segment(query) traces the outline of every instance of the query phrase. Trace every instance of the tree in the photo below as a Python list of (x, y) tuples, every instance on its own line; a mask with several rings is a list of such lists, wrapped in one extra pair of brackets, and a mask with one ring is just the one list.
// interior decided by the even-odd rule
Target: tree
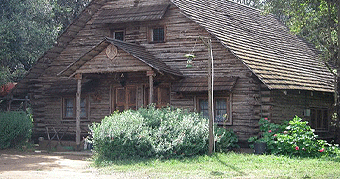
[(11, 81), (17, 81), (24, 77), (26, 71), (29, 70), (38, 58), (53, 45), (57, 37), (72, 21), (82, 10), (90, 0), (0, 0), (0, 74), (1, 74), (0, 78), (7, 77), (2, 80)]
[(52, 10), (54, 14), (53, 18), (56, 24), (57, 24), (61, 31), (59, 32), (62, 32), (79, 14), (86, 6), (91, 0), (50, 0), (50, 4), (53, 6)]
[(51, 11), (51, 7), (47, 0), (2, 0), (0, 7), (0, 52), (1, 66), (9, 68), (11, 72), (21, 68), (28, 70), (39, 56), (50, 47), (57, 34), (58, 33), (54, 24), (50, 17)]

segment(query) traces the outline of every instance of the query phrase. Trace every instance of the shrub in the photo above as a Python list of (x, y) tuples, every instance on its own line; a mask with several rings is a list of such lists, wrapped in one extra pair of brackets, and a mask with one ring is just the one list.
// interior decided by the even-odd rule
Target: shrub
[[(208, 121), (196, 113), (191, 113), (185, 110), (168, 107), (160, 109), (151, 106), (147, 108), (141, 108), (137, 111), (129, 110), (120, 113), (116, 112), (110, 116), (104, 118), (101, 123), (94, 123), (90, 128), (95, 152), (100, 158), (109, 159), (120, 159), (138, 157), (146, 158), (151, 157), (167, 158), (176, 157), (192, 156), (206, 153), (208, 149)], [(234, 147), (237, 140), (236, 136), (228, 130), (220, 134), (218, 145), (220, 149), (225, 148)], [(221, 145), (219, 143), (227, 143)], [(227, 138), (232, 137), (231, 140)]]
[(302, 121), (302, 119), (296, 116), (293, 120), (289, 121), (285, 121), (281, 124), (270, 123), (267, 119), (260, 119), (259, 123), (260, 127), (261, 134), (260, 138), (255, 137), (251, 137), (248, 142), (267, 142), (267, 147), (266, 151), (270, 154), (278, 154), (291, 156), (310, 157), (319, 157), (325, 155), (335, 155), (339, 154), (339, 150), (338, 145), (332, 145), (328, 143), (324, 140), (317, 139), (318, 135), (314, 134), (314, 130), (309, 126), (307, 121)]
[(238, 143), (237, 145), (238, 139), (234, 132), (230, 129), (228, 130), (224, 128), (218, 127), (216, 127), (214, 128), (215, 132), (215, 142), (216, 140), (215, 148), (216, 152), (226, 152), (232, 149), (233, 148), (239, 148), (239, 147)]
[(277, 154), (281, 154), (293, 156), (310, 157), (319, 157), (323, 155), (331, 155), (336, 154), (336, 149), (333, 148), (333, 145), (329, 144), (324, 140), (317, 139), (318, 135), (314, 134), (314, 129), (311, 128), (306, 121), (302, 121), (302, 119), (296, 116), (293, 120), (289, 121), (289, 124), (283, 132), (275, 135), (276, 139), (275, 144), (276, 142), (276, 148), (272, 150), (272, 153)]
[(31, 116), (25, 112), (21, 111), (16, 111), (14, 112), (0, 112), (0, 149), (4, 149), (13, 147), (27, 141), (31, 136), (33, 124), (32, 122), (33, 120)]

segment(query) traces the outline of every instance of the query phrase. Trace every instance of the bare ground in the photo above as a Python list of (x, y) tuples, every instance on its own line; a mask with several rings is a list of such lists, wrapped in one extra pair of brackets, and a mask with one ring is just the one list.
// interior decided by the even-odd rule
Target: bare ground
[(121, 178), (125, 178), (117, 174), (113, 173), (110, 175), (104, 175), (100, 174), (97, 169), (90, 166), (91, 162), (88, 160), (90, 156), (81, 155), (61, 154), (50, 153), (34, 152), (25, 152), (13, 150), (0, 150), (0, 179), (66, 179), (82, 179)]

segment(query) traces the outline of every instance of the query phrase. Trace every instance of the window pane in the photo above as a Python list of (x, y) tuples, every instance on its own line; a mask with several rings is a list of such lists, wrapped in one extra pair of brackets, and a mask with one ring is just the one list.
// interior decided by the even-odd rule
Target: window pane
[(217, 99), (216, 102), (215, 107), (216, 105), (215, 110), (215, 122), (222, 123), (220, 122), (224, 122), (225, 118), (225, 116), (227, 113), (227, 104), (225, 99)]
[(157, 28), (153, 29), (153, 41), (156, 42), (164, 42), (164, 28)]
[(87, 117), (86, 108), (86, 99), (84, 98), (82, 98), (80, 104), (81, 110), (80, 117), (84, 118)]
[(200, 111), (201, 112), (203, 117), (208, 119), (209, 118), (208, 109), (208, 100), (204, 99), (206, 100), (201, 100), (199, 101)]
[(124, 32), (122, 31), (117, 31), (115, 32), (114, 33), (114, 38), (119, 40), (124, 41)]
[(74, 104), (74, 100), (72, 99), (65, 99), (65, 117), (70, 118), (68, 117), (73, 117), (74, 109), (73, 110)]

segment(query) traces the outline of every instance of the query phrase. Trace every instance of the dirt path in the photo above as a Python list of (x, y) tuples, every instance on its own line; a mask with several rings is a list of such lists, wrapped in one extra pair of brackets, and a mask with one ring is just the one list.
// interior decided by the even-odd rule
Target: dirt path
[(120, 178), (114, 175), (103, 175), (99, 174), (95, 168), (91, 168), (90, 165), (91, 162), (87, 160), (91, 156), (69, 155), (63, 155), (51, 153), (23, 152), (10, 150), (3, 151), (3, 149), (0, 153), (0, 179), (41, 179), (45, 178), (52, 179), (83, 179)]

